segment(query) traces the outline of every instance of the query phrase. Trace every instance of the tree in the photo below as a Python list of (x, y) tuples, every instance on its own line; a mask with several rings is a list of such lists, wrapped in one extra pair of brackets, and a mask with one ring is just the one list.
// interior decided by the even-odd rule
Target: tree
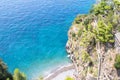
[(15, 69), (13, 77), (14, 80), (26, 80), (26, 78), (25, 74), (20, 72), (19, 69)]
[(95, 31), (96, 39), (98, 41), (99, 41), (104, 44), (105, 43), (109, 43), (107, 42), (111, 43), (115, 42), (114, 41), (113, 37), (114, 39), (112, 32), (112, 28), (113, 28), (111, 24), (109, 22), (107, 25), (102, 21), (98, 21), (98, 25)]
[[(92, 8), (91, 13), (94, 13), (96, 15), (102, 14), (100, 15), (106, 14), (107, 16), (108, 11), (112, 10), (113, 9), (111, 5), (108, 5), (107, 0), (101, 0), (101, 2), (93, 6), (93, 10)], [(108, 0), (108, 2), (109, 2), (109, 1)]]
[(12, 75), (7, 71), (7, 67), (1, 59), (0, 61), (0, 80), (9, 80), (7, 79), (12, 80), (13, 80)]

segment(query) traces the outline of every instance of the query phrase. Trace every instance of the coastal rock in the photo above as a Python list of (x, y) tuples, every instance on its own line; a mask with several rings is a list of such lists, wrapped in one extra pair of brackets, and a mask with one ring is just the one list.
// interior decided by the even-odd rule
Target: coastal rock
[[(68, 33), (68, 41), (66, 45), (66, 49), (69, 55), (69, 57), (74, 64), (76, 72), (75, 71), (76, 75), (75, 73), (76, 80), (97, 80), (98, 68), (98, 56), (96, 52), (96, 48), (94, 47), (92, 47), (92, 49), (89, 45), (87, 48), (82, 47), (82, 46), (79, 45), (80, 41), (81, 41), (77, 34), (78, 32), (76, 31), (79, 31), (78, 26), (75, 25), (75, 27), (73, 24)], [(116, 54), (117, 54), (114, 49), (110, 48), (108, 48), (108, 49), (102, 57), (101, 72), (100, 80), (118, 80), (118, 75), (116, 69), (114, 68), (115, 58)], [(81, 51), (84, 50), (88, 51), (86, 50), (91, 49), (87, 52), (90, 54), (88, 54), (90, 59), (86, 62), (83, 61), (82, 58), (83, 55)], [(74, 34), (77, 36), (73, 37), (73, 35)], [(89, 49), (88, 47), (90, 47)]]
[[(95, 4), (89, 14), (82, 14), (77, 16), (74, 21), (68, 32), (68, 41), (66, 45), (66, 49), (69, 55), (70, 55), (69, 57), (73, 63), (75, 67), (76, 72), (75, 73), (76, 80), (115, 80), (119, 80), (120, 72), (118, 69), (120, 69), (120, 54), (116, 54), (120, 52), (118, 51), (116, 52), (114, 45), (116, 42), (115, 37), (114, 37), (116, 32), (120, 32), (120, 24), (119, 22), (120, 18), (120, 14), (119, 14), (115, 12), (120, 12), (120, 1), (118, 0), (101, 0), (96, 4)], [(118, 37), (116, 38), (117, 40), (118, 38)], [(118, 45), (118, 43), (116, 44)], [(116, 46), (118, 47), (120, 46)]]

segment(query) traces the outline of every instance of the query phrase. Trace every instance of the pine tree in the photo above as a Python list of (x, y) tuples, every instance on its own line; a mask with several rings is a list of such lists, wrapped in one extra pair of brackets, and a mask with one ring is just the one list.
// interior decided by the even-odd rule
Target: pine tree
[(97, 29), (96, 27), (94, 34), (95, 32), (96, 37), (96, 41), (98, 41), (104, 44), (105, 43), (113, 43), (114, 41), (114, 37), (112, 33), (112, 29), (113, 27), (111, 26), (113, 25), (108, 22), (108, 24), (106, 24), (101, 20), (99, 20), (98, 23)]

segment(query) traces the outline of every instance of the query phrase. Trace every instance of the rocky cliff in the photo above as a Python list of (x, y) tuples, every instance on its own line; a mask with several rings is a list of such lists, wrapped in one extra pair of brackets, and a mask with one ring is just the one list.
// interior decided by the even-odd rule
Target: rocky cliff
[[(66, 49), (68, 53), (71, 56), (69, 56), (74, 65), (76, 70), (75, 74), (76, 80), (118, 80), (119, 78), (119, 70), (115, 68), (116, 58), (116, 56), (118, 52), (115, 51), (114, 44), (114, 36), (115, 32), (118, 32), (120, 28), (120, 24), (119, 20), (120, 18), (120, 14), (118, 14), (120, 11), (120, 2), (117, 0), (101, 0), (101, 2), (96, 5), (94, 5), (93, 9), (92, 9), (90, 14), (86, 15), (78, 15), (74, 21), (68, 32), (68, 41), (66, 45)], [(111, 3), (108, 2), (112, 1), (111, 2)], [(120, 65), (119, 63), (118, 65)]]

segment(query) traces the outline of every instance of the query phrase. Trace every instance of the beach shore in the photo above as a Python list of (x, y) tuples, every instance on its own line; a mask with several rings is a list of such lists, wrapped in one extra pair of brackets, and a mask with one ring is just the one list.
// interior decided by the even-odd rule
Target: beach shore
[(74, 77), (73, 73), (74, 75), (74, 65), (72, 64), (68, 64), (70, 65), (63, 66), (57, 69), (56, 69), (53, 71), (48, 75), (44, 77), (44, 80), (65, 80), (65, 79), (67, 76)]

